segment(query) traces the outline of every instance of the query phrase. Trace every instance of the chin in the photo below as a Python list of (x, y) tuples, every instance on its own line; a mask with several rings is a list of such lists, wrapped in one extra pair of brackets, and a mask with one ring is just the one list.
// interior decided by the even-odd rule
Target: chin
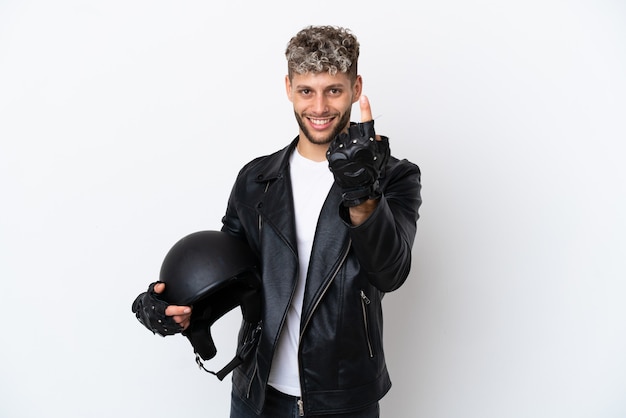
[(312, 139), (310, 135), (307, 135), (308, 140), (312, 143), (318, 145), (327, 145), (331, 143), (334, 138), (334, 136), (330, 136), (321, 138), (313, 138)]

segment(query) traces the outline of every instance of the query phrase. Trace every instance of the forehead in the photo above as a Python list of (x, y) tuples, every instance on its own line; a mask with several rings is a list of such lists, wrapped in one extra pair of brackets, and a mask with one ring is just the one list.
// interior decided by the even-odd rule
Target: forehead
[(347, 73), (337, 73), (331, 76), (328, 72), (316, 73), (309, 72), (304, 74), (293, 74), (291, 82), (293, 88), (325, 89), (335, 87), (350, 88), (352, 83), (351, 84), (350, 78)]

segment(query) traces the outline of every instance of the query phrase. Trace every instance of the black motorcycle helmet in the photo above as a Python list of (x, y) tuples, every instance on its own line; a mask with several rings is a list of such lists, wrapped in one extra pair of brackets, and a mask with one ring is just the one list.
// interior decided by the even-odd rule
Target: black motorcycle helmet
[[(159, 280), (166, 284), (162, 297), (169, 304), (193, 307), (190, 324), (183, 334), (189, 339), (194, 349), (198, 365), (216, 376), (221, 380), (250, 354), (257, 341), (261, 324), (261, 284), (256, 257), (246, 242), (221, 231), (199, 231), (186, 236), (180, 240), (170, 249), (162, 263)], [(241, 307), (243, 322), (237, 352), (234, 359), (218, 373), (212, 372), (203, 367), (201, 359), (209, 360), (215, 356), (217, 352), (210, 330), (213, 323), (237, 306)]]

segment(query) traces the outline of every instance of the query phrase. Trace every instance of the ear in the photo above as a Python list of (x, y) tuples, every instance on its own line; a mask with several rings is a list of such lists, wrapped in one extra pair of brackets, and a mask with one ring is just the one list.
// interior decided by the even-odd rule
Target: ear
[(363, 83), (361, 75), (357, 75), (356, 79), (353, 85), (353, 100), (352, 104), (358, 102), (361, 96), (362, 92), (362, 85)]
[(288, 75), (286, 75), (285, 78), (285, 85), (286, 91), (289, 101), (293, 102), (292, 97), (292, 87), (291, 82)]

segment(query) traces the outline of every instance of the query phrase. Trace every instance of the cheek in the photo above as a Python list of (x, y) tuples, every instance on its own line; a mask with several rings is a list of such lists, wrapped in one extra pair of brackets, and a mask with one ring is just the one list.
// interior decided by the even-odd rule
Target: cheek
[(302, 113), (306, 111), (308, 107), (308, 105), (305, 101), (299, 100), (296, 98), (293, 100), (291, 100), (294, 110), (298, 113)]

